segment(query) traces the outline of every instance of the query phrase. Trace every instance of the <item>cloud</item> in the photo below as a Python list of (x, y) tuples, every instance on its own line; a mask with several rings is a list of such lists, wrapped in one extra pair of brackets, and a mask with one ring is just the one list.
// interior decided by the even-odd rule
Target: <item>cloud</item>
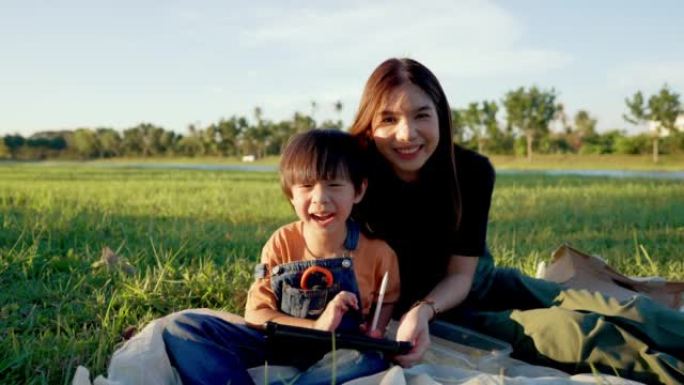
[(639, 89), (649, 92), (654, 92), (666, 83), (677, 91), (684, 91), (684, 61), (644, 61), (625, 64), (615, 69), (609, 73), (608, 78), (614, 85), (624, 90), (635, 90)]
[(245, 10), (245, 15), (260, 14), (249, 24), (243, 24), (237, 36), (238, 44), (246, 50), (263, 52), (265, 56), (259, 71), (267, 77), (274, 76), (274, 81), (270, 83), (265, 102), (280, 106), (291, 111), (293, 106), (308, 106), (310, 100), (320, 98), (332, 100), (343, 99), (347, 105), (356, 103), (366, 79), (374, 67), (386, 58), (396, 56), (409, 56), (421, 61), (433, 70), (443, 83), (451, 79), (487, 79), (526, 75), (537, 75), (564, 68), (573, 62), (572, 56), (562, 51), (526, 46), (523, 42), (526, 32), (525, 26), (503, 8), (488, 1), (443, 1), (424, 3), (409, 1), (373, 2), (330, 7), (308, 8), (289, 7)]
[[(499, 5), (489, 1), (460, 1), (442, 0), (418, 2), (405, 0), (388, 1), (308, 2), (292, 0), (233, 4), (211, 1), (201, 5), (178, 2), (140, 7), (136, 3), (112, 8), (113, 15), (99, 27), (82, 34), (78, 21), (104, 12), (87, 9), (78, 14), (64, 13), (54, 28), (60, 32), (63, 24), (73, 25), (80, 44), (64, 39), (51, 47), (43, 45), (42, 33), (36, 34), (35, 52), (50, 59), (38, 60), (25, 54), (18, 48), (7, 51), (6, 56), (18, 58), (12, 67), (36, 84), (28, 88), (18, 84), (0, 94), (0, 100), (8, 99), (18, 112), (6, 126), (35, 127), (66, 126), (82, 122), (123, 126), (141, 119), (159, 121), (171, 128), (182, 129), (188, 121), (209, 121), (231, 114), (250, 115), (255, 105), (261, 106), (267, 118), (276, 120), (289, 118), (294, 111), (309, 112), (314, 99), (319, 105), (316, 119), (339, 118), (332, 106), (337, 99), (344, 103), (343, 120), (350, 121), (367, 77), (382, 60), (396, 56), (409, 56), (421, 61), (434, 71), (443, 84), (505, 84), (506, 80), (533, 77), (568, 67), (574, 58), (563, 51), (524, 43), (530, 33), (521, 21)], [(35, 95), (57, 95), (39, 115), (25, 112)]]
[(435, 70), (454, 76), (501, 76), (512, 73), (545, 71), (560, 68), (570, 63), (572, 59), (568, 54), (554, 50), (537, 49), (520, 45), (526, 30), (516, 19), (500, 7), (486, 1), (438, 1), (423, 5), (410, 1), (395, 1), (356, 5), (347, 5), (338, 9), (287, 8), (271, 10), (272, 17), (265, 17), (241, 31), (239, 38), (246, 47), (269, 48), (276, 47), (291, 54), (300, 63), (352, 63), (356, 66), (367, 66), (371, 68), (386, 57), (409, 55), (427, 63)]

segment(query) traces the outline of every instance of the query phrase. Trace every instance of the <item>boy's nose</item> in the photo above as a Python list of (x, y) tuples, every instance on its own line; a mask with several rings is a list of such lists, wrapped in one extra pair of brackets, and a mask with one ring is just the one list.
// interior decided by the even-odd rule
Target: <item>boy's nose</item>
[(320, 184), (316, 184), (313, 189), (312, 192), (312, 203), (320, 204), (325, 203), (327, 203), (329, 199), (328, 196), (326, 188)]

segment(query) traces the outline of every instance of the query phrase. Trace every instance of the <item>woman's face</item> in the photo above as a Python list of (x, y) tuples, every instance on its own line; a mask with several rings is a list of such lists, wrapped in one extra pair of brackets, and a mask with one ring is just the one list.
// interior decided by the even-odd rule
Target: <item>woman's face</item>
[(436, 108), (432, 100), (424, 91), (414, 84), (407, 82), (388, 93), (373, 117), (372, 128), (372, 133), (377, 149), (390, 164), (399, 178), (405, 181), (415, 181), (419, 171), (434, 152), (439, 141), (439, 123)]

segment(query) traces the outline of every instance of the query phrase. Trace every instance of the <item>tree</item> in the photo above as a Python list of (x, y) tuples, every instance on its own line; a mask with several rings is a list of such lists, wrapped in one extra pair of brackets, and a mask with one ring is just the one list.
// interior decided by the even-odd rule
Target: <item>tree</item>
[(334, 121), (330, 119), (327, 119), (320, 123), (319, 128), (324, 129), (337, 130), (341, 130), (342, 128), (342, 120), (340, 120)]
[[(123, 131), (122, 147), (123, 151), (131, 155), (141, 155), (145, 157), (162, 154), (167, 150), (162, 144), (162, 136), (165, 131), (163, 128), (149, 123), (141, 123), (136, 126)], [(192, 126), (191, 132), (195, 132), (196, 128)]]
[(25, 143), (25, 139), (21, 135), (17, 134), (15, 135), (6, 135), (3, 140), (5, 146), (8, 150), (10, 154), (10, 159), (16, 159), (17, 154), (19, 150)]
[(229, 120), (221, 119), (217, 124), (215, 129), (219, 138), (218, 148), (219, 152), (222, 156), (235, 156), (238, 152), (238, 143), (241, 133), (245, 131), (248, 126), (248, 124), (245, 118), (239, 118), (233, 115)]
[(161, 134), (158, 140), (160, 146), (163, 150), (164, 154), (169, 155), (175, 155), (177, 148), (178, 143), (182, 137), (181, 135), (176, 133), (172, 131), (168, 131), (164, 130)]
[(149, 123), (142, 123), (133, 128), (138, 130), (140, 134), (142, 154), (145, 158), (152, 155), (158, 155), (164, 152), (165, 148), (162, 148), (160, 140), (164, 130), (163, 128)]
[(339, 100), (334, 103), (334, 109), (338, 116), (338, 121), (337, 126), (339, 127), (340, 131), (344, 125), (342, 118), (342, 116), (343, 104), (341, 100)]
[(516, 90), (508, 92), (504, 98), (503, 103), (507, 113), (507, 120), (509, 127), (515, 127), (525, 135), (527, 147), (527, 157), (528, 161), (532, 162), (533, 144), (534, 138), (547, 134), (549, 131), (548, 125), (555, 118), (558, 106), (555, 102), (557, 96), (554, 89), (546, 90), (540, 90), (536, 86), (532, 86), (528, 91), (521, 87)]
[(465, 126), (465, 124), (462, 111), (455, 109), (451, 109), (451, 117), (453, 133), (453, 141), (460, 144), (463, 140), (463, 133)]
[(493, 101), (482, 101), (481, 117), (482, 125), (484, 126), (485, 136), (486, 140), (490, 142), (493, 141), (498, 143), (501, 139), (501, 133), (497, 119), (498, 105)]
[(571, 144), (576, 151), (579, 151), (585, 143), (585, 142), (593, 140), (597, 135), (595, 128), (597, 122), (596, 118), (592, 118), (588, 111), (581, 109), (575, 115), (573, 120), (574, 122), (574, 129), (569, 132), (568, 134)]
[(141, 130), (137, 127), (133, 127), (125, 130), (123, 132), (121, 147), (122, 152), (129, 156), (139, 156), (142, 152), (142, 134)]
[(28, 151), (28, 157), (32, 159), (46, 159), (50, 153), (60, 151), (66, 147), (66, 143), (63, 138), (59, 137), (53, 139), (41, 136), (34, 135), (26, 140), (25, 145), (31, 151)]
[(74, 148), (81, 159), (89, 159), (97, 156), (99, 152), (97, 137), (94, 131), (87, 128), (80, 128), (75, 131), (73, 137), (73, 142)]
[(479, 102), (471, 102), (466, 109), (462, 110), (462, 117), (464, 125), (469, 131), (472, 139), (477, 143), (478, 152), (482, 153), (484, 148), (485, 136), (483, 121), (482, 116), (482, 111), (479, 107)]
[(258, 126), (259, 125), (260, 125), (262, 120), (263, 112), (262, 108), (258, 106), (257, 105), (254, 109), (253, 113), (255, 117)]
[(596, 134), (595, 128), (596, 126), (597, 120), (591, 117), (588, 111), (584, 110), (580, 110), (575, 114), (574, 121), (575, 127), (575, 131), (582, 137), (591, 136)]
[(296, 133), (304, 132), (309, 130), (315, 128), (315, 122), (313, 118), (298, 112), (295, 112), (292, 120), (294, 128)]
[(188, 135), (179, 139), (176, 145), (179, 153), (186, 156), (193, 157), (199, 154), (202, 154), (204, 150), (201, 140), (198, 136), (192, 135)]
[(294, 127), (293, 122), (289, 120), (284, 120), (280, 122), (271, 126), (271, 140), (268, 148), (268, 152), (277, 154), (281, 153), (285, 146), (288, 140), (296, 131)]
[(10, 156), (10, 154), (9, 150), (5, 144), (3, 139), (1, 142), (0, 140), (0, 158), (5, 158), (9, 156)]
[(569, 134), (572, 128), (570, 126), (567, 121), (568, 121), (568, 117), (566, 113), (564, 104), (562, 103), (558, 103), (556, 107), (556, 120), (560, 125), (561, 130), (567, 134)]
[(219, 142), (221, 138), (216, 125), (212, 124), (205, 129), (198, 132), (198, 137), (200, 138), (204, 151), (203, 149), (203, 154), (213, 156), (218, 155), (219, 151)]
[(120, 134), (115, 130), (111, 128), (96, 128), (96, 134), (97, 140), (99, 144), (98, 148), (100, 157), (117, 157), (121, 155), (121, 149), (122, 139)]
[(676, 130), (675, 123), (678, 116), (683, 113), (682, 106), (677, 93), (670, 90), (668, 86), (664, 85), (658, 93), (650, 96), (647, 105), (641, 91), (637, 91), (632, 98), (626, 98), (625, 102), (628, 109), (628, 113), (623, 115), (624, 119), (633, 124), (642, 124), (648, 122), (653, 122), (652, 144), (653, 156), (653, 160), (656, 164), (659, 159), (659, 139), (663, 135)]

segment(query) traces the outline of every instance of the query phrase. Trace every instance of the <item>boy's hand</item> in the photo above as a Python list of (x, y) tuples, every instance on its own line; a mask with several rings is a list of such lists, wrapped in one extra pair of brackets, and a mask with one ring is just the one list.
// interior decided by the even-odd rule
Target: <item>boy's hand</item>
[(340, 291), (328, 304), (323, 312), (315, 322), (314, 325), (314, 329), (326, 331), (334, 331), (339, 325), (343, 316), (350, 308), (357, 310), (359, 309), (358, 302), (356, 295), (350, 292), (344, 291)]

